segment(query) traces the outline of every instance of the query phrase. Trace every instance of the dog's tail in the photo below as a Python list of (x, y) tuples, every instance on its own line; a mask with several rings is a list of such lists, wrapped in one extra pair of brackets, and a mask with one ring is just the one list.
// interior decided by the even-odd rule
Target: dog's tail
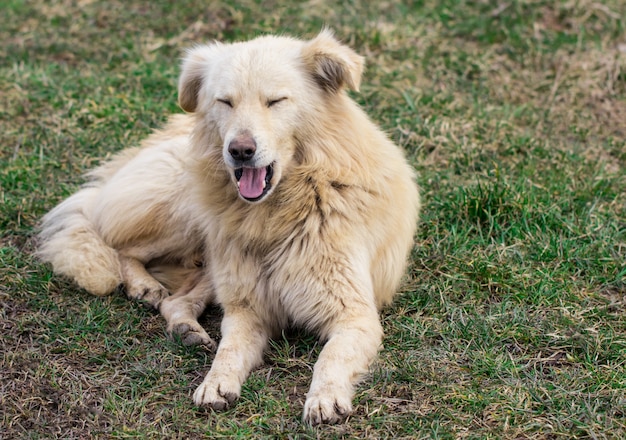
[(58, 205), (43, 217), (39, 235), (40, 244), (36, 255), (42, 260), (51, 264), (55, 273), (61, 274), (71, 278), (80, 286), (94, 295), (103, 296), (113, 292), (122, 281), (120, 262), (117, 251), (106, 244), (99, 234), (86, 213), (101, 189), (95, 182), (85, 187)]

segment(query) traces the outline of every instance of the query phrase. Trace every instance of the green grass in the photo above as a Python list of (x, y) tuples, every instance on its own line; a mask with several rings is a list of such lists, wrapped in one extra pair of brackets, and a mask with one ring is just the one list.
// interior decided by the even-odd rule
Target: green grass
[[(564, 2), (541, 0), (488, 1), (286, 2), (125, 2), (11, 1), (0, 7), (0, 322), (2, 329), (0, 376), (0, 438), (543, 438), (626, 438), (626, 5), (620, 0)], [(59, 277), (33, 258), (35, 226), (44, 213), (78, 187), (83, 173), (120, 148), (135, 144), (176, 110), (176, 83), (181, 52), (196, 41), (245, 39), (269, 32), (311, 37), (325, 24), (368, 59), (361, 93), (352, 95), (401, 147), (417, 170), (424, 198), (423, 215), (403, 294), (383, 315), (385, 346), (355, 398), (355, 412), (344, 425), (310, 429), (299, 422), (312, 367), (320, 348), (313, 337), (295, 331), (272, 343), (264, 366), (252, 373), (236, 406), (220, 415), (194, 406), (190, 396), (210, 366), (212, 354), (167, 338), (161, 317), (119, 295), (95, 299)], [(219, 310), (211, 309), (202, 320), (211, 335), (219, 338)]]

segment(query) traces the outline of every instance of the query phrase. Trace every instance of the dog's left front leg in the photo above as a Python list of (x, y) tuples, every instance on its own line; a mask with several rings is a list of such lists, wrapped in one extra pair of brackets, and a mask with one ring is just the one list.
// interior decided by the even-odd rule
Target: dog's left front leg
[(381, 345), (383, 333), (377, 312), (374, 307), (363, 306), (359, 307), (348, 307), (332, 325), (328, 334), (328, 339), (315, 365), (312, 382), (304, 405), (303, 421), (312, 425), (342, 422), (351, 412), (355, 385), (363, 374), (367, 372), (369, 365), (376, 355)]
[(221, 327), (222, 331), (222, 337), (211, 368), (204, 380), (194, 393), (194, 402), (198, 405), (205, 405), (216, 410), (226, 409), (232, 402), (240, 396), (241, 386), (253, 368), (261, 364), (263, 359), (263, 353), (267, 345), (269, 337), (267, 330), (262, 321), (251, 308), (239, 306), (233, 307), (224, 307), (224, 315)]

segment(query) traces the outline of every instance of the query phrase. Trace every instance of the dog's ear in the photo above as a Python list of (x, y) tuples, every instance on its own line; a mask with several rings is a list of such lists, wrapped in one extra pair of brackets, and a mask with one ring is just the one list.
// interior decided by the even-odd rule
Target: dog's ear
[(195, 112), (198, 102), (198, 96), (205, 77), (212, 63), (213, 58), (222, 45), (218, 42), (213, 44), (194, 47), (188, 50), (183, 60), (178, 86), (178, 101), (181, 108), (187, 112)]
[(328, 29), (324, 29), (318, 36), (306, 43), (302, 53), (305, 64), (310, 70), (316, 82), (325, 90), (329, 92), (336, 92), (344, 86), (354, 91), (358, 91), (364, 66), (364, 58), (355, 53), (352, 49), (338, 42), (335, 38), (332, 32)]

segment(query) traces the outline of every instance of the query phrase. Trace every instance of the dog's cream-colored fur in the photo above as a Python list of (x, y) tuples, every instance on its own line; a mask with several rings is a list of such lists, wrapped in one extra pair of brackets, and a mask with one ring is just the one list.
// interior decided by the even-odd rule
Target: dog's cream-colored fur
[(130, 297), (144, 300), (158, 308), (166, 320), (169, 331), (180, 334), (185, 343), (214, 343), (196, 320), (210, 302), (223, 308), (222, 335), (211, 369), (194, 394), (194, 403), (222, 410), (239, 397), (242, 384), (251, 370), (260, 364), (269, 339), (288, 326), (299, 326), (316, 333), (326, 343), (315, 365), (304, 408), (303, 421), (313, 424), (341, 422), (352, 410), (353, 387), (378, 352), (383, 335), (378, 313), (396, 294), (413, 241), (420, 203), (413, 171), (397, 148), (347, 95), (345, 89), (359, 90), (364, 59), (335, 39), (328, 30), (309, 41), (267, 35), (244, 43), (200, 45), (187, 51), (179, 84), (179, 104), (188, 114), (173, 116), (163, 129), (155, 132), (138, 147), (125, 150), (90, 174), (90, 182), (43, 217), (39, 255), (51, 264), (56, 273), (67, 275), (92, 294), (106, 295), (122, 283)]

